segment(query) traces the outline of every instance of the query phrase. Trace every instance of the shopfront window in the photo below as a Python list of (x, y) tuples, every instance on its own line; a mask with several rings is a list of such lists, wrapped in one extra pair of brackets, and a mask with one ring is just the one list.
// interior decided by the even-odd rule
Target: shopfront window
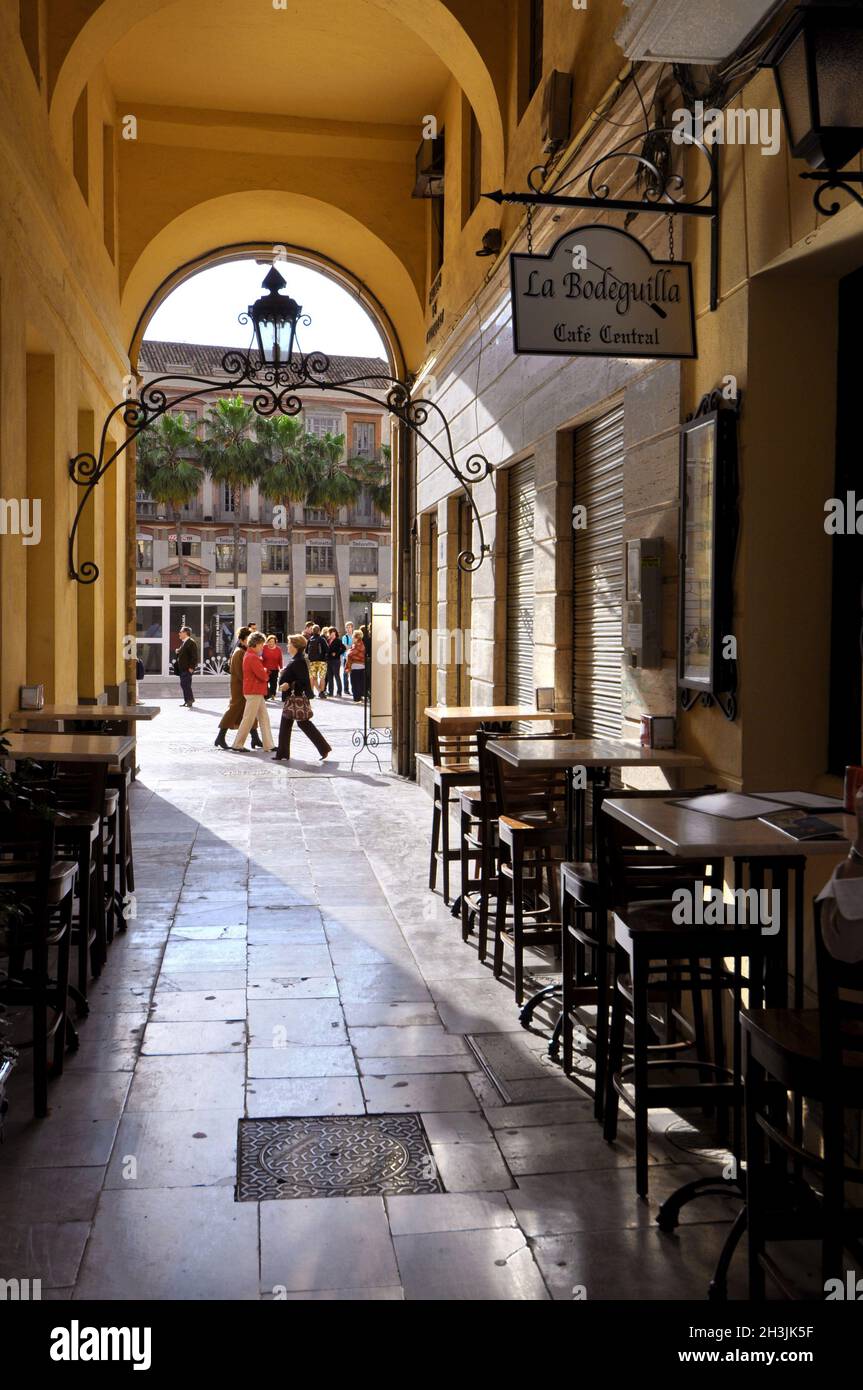
[[(234, 568), (234, 542), (217, 542), (215, 546), (215, 567), (218, 572), (232, 572)], [(238, 567), (241, 572), (246, 572), (247, 556), (246, 541), (241, 541), (239, 548), (239, 562)]]
[(290, 569), (290, 545), (286, 542), (266, 542), (263, 548), (262, 555), (262, 571), (272, 573), (288, 573)]

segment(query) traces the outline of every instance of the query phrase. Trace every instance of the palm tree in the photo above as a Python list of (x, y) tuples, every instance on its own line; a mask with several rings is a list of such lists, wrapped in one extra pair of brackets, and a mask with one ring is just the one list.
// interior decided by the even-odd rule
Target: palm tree
[(197, 494), (202, 474), (194, 461), (198, 452), (198, 443), (194, 429), (190, 428), (187, 415), (181, 413), (177, 415), (163, 414), (151, 425), (142, 430), (137, 439), (137, 486), (157, 503), (170, 509), (176, 529), (178, 566), (181, 587), (186, 587), (186, 574), (182, 549), (180, 509), (191, 502)]
[[(263, 454), (263, 469), (259, 480), (260, 494), (276, 505), (284, 505), (286, 513), (286, 538), (290, 549), (293, 530), (292, 507), (294, 503), (304, 503), (316, 479), (315, 460), (306, 442), (308, 438), (300, 421), (293, 416), (278, 415), (271, 417), (258, 417), (254, 431)], [(293, 607), (294, 597), (293, 556), (291, 551), (291, 602)]]
[(367, 492), (373, 506), (384, 515), (389, 517), (391, 513), (391, 448), (387, 445), (381, 445), (378, 456), (371, 458), (358, 456), (347, 460), (346, 469), (359, 485), (361, 489)]
[(341, 629), (344, 625), (344, 610), (336, 560), (336, 544), (335, 527), (341, 507), (349, 505), (356, 500), (362, 486), (342, 462), (345, 450), (345, 434), (335, 435), (327, 432), (321, 437), (307, 436), (307, 448), (313, 463), (315, 476), (307, 498), (308, 506), (322, 509), (329, 519), (331, 551), (333, 557), (336, 622)]
[[(205, 422), (206, 433), (200, 447), (201, 460), (212, 479), (219, 484), (225, 484), (241, 498), (242, 489), (258, 481), (263, 471), (264, 455), (261, 443), (250, 433), (257, 414), (240, 396), (220, 398), (208, 411)], [(235, 589), (239, 587), (239, 508), (235, 507), (233, 525), (233, 577)]]

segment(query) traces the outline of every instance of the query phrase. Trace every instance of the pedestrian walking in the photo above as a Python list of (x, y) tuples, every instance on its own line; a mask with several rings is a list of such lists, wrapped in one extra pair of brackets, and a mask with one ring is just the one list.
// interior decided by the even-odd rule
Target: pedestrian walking
[[(215, 744), (217, 748), (227, 749), (226, 732), (240, 728), (245, 710), (245, 700), (243, 692), (243, 662), (251, 629), (246, 625), (239, 629), (237, 636), (237, 645), (230, 658), (230, 704), (220, 722)], [(251, 741), (253, 749), (262, 747), (256, 721), (251, 728)]]
[(341, 664), (343, 651), (340, 635), (336, 627), (331, 627), (326, 630), (325, 635), (327, 642), (327, 675), (326, 692), (327, 696), (342, 696)]
[(268, 673), (260, 653), (266, 639), (262, 633), (252, 633), (248, 639), (246, 652), (243, 657), (243, 692), (245, 700), (245, 709), (232, 750), (241, 751), (255, 721), (260, 725), (263, 750), (270, 752), (274, 747), (266, 701), (266, 694), (268, 686)]
[(320, 625), (315, 624), (308, 639), (305, 654), (310, 669), (312, 689), (317, 698), (327, 699), (325, 688), (327, 677), (327, 657), (328, 653), (327, 644), (321, 633)]
[(198, 665), (199, 659), (198, 647), (188, 626), (182, 626), (179, 631), (181, 642), (180, 646), (176, 649), (174, 667), (179, 678), (183, 697), (183, 707), (192, 709), (194, 705), (194, 697), (192, 685), (192, 676)]
[(354, 629), (354, 623), (347, 621), (345, 627), (345, 634), (341, 637), (342, 653), (342, 675), (344, 695), (348, 696), (351, 694), (350, 681), (350, 675), (346, 665), (347, 655), (352, 644)]
[(283, 657), (275, 635), (271, 633), (266, 639), (262, 652), (262, 658), (268, 672), (268, 685), (267, 698), (272, 699), (276, 697), (279, 673), (283, 664)]
[(284, 701), (277, 748), (274, 760), (289, 760), (291, 737), (295, 721), (317, 750), (323, 763), (332, 750), (330, 745), (312, 721), (311, 697), (312, 693), (310, 667), (306, 655), (307, 644), (303, 636), (298, 634), (288, 637), (288, 661), (279, 678), (279, 688), (283, 695)]
[(366, 683), (366, 650), (361, 633), (359, 631), (354, 634), (351, 646), (346, 659), (346, 670), (350, 673), (352, 695), (355, 703), (361, 701), (365, 695)]

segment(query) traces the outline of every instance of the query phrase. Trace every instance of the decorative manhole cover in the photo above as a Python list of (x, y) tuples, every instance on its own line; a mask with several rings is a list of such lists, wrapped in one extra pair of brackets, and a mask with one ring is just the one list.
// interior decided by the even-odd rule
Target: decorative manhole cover
[(373, 1195), (415, 1195), (443, 1191), (419, 1116), (401, 1114), (368, 1116), (300, 1117), (239, 1120), (237, 1201), (251, 1201), (317, 1197)]

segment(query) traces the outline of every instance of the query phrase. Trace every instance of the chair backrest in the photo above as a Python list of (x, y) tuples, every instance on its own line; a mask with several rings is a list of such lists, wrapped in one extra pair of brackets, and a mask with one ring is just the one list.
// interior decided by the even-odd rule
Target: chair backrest
[(511, 815), (523, 820), (564, 821), (566, 793), (567, 770), (531, 769), (517, 769), (500, 757), (491, 755), (498, 811), (502, 814)]
[(478, 759), (478, 735), (476, 730), (465, 732), (455, 732), (443, 731), (437, 723), (431, 722), (431, 747), (433, 764), (437, 767), (445, 767), (457, 764), (465, 764)]
[[(623, 800), (644, 799), (667, 800), (675, 794), (667, 789), (657, 790), (597, 788), (594, 794), (594, 824), (600, 883), (610, 910), (625, 913), (632, 901), (648, 899), (669, 894), (676, 881), (721, 873), (721, 864), (717, 861), (681, 861), (659, 849), (640, 831), (603, 812), (602, 804), (606, 799)], [(715, 790), (713, 786), (693, 790), (692, 794)]]
[(525, 736), (508, 733), (509, 725), (501, 726), (507, 732), (499, 732), (493, 727), (481, 727), (477, 735), (479, 770), (480, 768), (480, 783), (483, 797), (487, 799), (497, 798), (494, 764), (499, 761), (488, 749), (488, 743), (507, 741), (511, 739), (538, 741), (558, 737), (555, 733), (542, 733)]
[(59, 810), (95, 815), (101, 815), (103, 810), (107, 775), (107, 766), (103, 763), (56, 763), (53, 776), (39, 784), (39, 790), (46, 803)]
[(824, 1067), (838, 1069), (863, 1053), (863, 961), (848, 964), (832, 955), (825, 941), (822, 923), (822, 903), (816, 901), (814, 906), (819, 1017)]
[(52, 819), (32, 813), (15, 811), (0, 813), (0, 891), (14, 902), (16, 891), (23, 892), (31, 909), (39, 907), (47, 902), (55, 851), (55, 828)]

